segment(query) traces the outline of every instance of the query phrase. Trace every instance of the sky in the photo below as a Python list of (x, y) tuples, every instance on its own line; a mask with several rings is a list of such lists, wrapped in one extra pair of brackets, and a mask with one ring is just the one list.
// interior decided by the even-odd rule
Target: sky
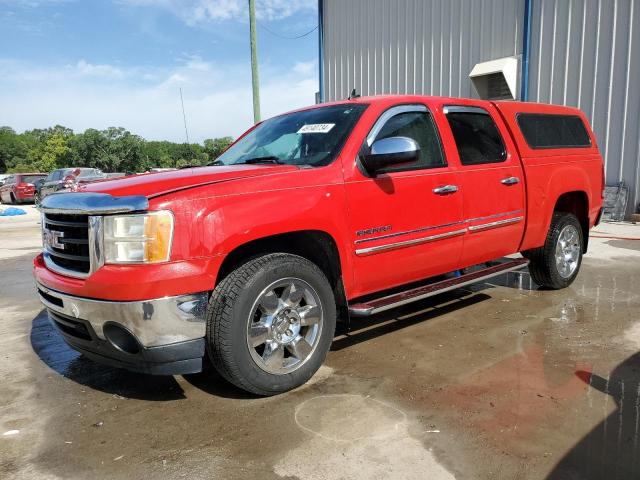
[[(35, 128), (45, 128), (59, 124), (80, 132), (88, 128), (104, 129), (110, 126), (121, 126), (149, 140), (186, 141), (179, 92), (182, 87), (189, 139), (193, 142), (226, 135), (237, 137), (253, 123), (247, 0), (0, 0), (0, 126), (7, 125), (19, 132)], [(300, 38), (291, 39), (317, 28), (317, 0), (256, 0), (262, 118), (313, 103), (318, 86), (318, 30)]]

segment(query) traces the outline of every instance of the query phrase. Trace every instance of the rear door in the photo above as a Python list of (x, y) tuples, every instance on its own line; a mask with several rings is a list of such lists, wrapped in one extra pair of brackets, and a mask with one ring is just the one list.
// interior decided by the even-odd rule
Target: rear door
[(362, 147), (365, 151), (377, 140), (399, 136), (413, 138), (420, 147), (419, 163), (408, 166), (396, 166), (374, 177), (369, 177), (361, 169), (355, 168), (352, 177), (345, 180), (354, 252), (354, 272), (359, 294), (369, 293), (456, 269), (460, 257), (464, 227), (462, 223), (462, 194), (459, 190), (456, 170), (447, 161), (432, 113), (425, 104), (397, 105), (381, 113), (371, 129)]
[(447, 125), (456, 145), (460, 166), (460, 180), (464, 198), (463, 214), (467, 228), (462, 251), (461, 266), (468, 266), (497, 258), (518, 251), (524, 233), (525, 205), (524, 179), (522, 166), (515, 147), (510, 136), (504, 127), (498, 113), (492, 105), (484, 103), (465, 102), (465, 105), (443, 104), (443, 112), (447, 120)]

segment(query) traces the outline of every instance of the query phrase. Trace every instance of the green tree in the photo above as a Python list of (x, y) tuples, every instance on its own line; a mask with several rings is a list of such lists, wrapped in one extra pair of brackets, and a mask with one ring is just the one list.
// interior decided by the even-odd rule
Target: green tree
[(55, 168), (78, 167), (88, 167), (99, 168), (107, 172), (143, 172), (155, 167), (166, 168), (206, 165), (220, 155), (233, 140), (229, 137), (205, 140), (204, 145), (196, 144), (175, 143), (166, 141), (147, 141), (121, 127), (111, 127), (104, 130), (88, 129), (84, 132), (76, 134), (70, 129), (60, 125), (44, 129), (32, 129), (19, 134), (9, 127), (0, 127), (0, 172), (38, 171), (47, 172)]
[(65, 137), (60, 133), (53, 133), (46, 141), (43, 148), (42, 154), (32, 162), (36, 170), (36, 171), (46, 173), (56, 169), (65, 162), (65, 159), (70, 155), (71, 150)]
[(4, 172), (13, 165), (15, 165), (18, 159), (24, 162), (26, 155), (26, 150), (25, 145), (20, 136), (10, 127), (6, 126), (2, 126), (0, 129), (0, 173)]
[(224, 137), (213, 139), (204, 139), (204, 150), (208, 156), (210, 162), (215, 160), (219, 156), (233, 143), (233, 138), (226, 136), (228, 137)]

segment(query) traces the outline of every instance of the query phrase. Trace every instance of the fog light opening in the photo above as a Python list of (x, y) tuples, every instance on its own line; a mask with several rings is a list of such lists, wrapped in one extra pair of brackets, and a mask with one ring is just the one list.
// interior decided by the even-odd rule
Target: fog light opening
[(140, 346), (134, 335), (127, 330), (116, 324), (111, 323), (104, 325), (103, 332), (106, 339), (116, 348), (126, 353), (132, 354), (136, 354), (140, 352)]

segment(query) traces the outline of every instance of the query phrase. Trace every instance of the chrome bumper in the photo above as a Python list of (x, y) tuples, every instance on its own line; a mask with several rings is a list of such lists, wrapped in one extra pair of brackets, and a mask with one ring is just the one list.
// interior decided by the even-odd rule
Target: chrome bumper
[(128, 301), (124, 302), (96, 300), (73, 296), (49, 289), (38, 283), (37, 287), (39, 299), (48, 309), (66, 316), (88, 322), (101, 340), (105, 340), (103, 326), (108, 322), (119, 324), (131, 332), (143, 347), (156, 347), (205, 337), (206, 330), (206, 310), (208, 298), (208, 292), (140, 301)]

